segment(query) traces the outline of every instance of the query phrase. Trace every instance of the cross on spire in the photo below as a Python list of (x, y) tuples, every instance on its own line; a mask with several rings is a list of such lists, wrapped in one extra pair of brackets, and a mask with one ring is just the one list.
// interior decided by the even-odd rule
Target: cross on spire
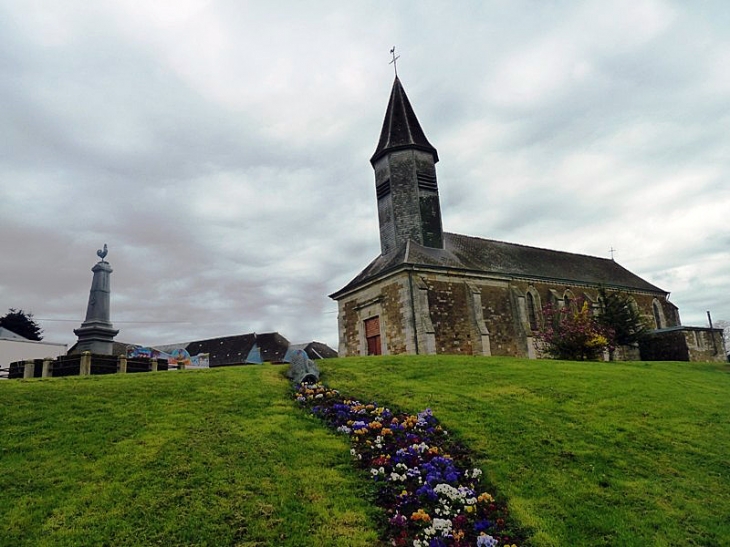
[(390, 52), (392, 56), (392, 60), (388, 63), (394, 65), (395, 76), (397, 77), (397, 67), (396, 62), (398, 58), (399, 60), (399, 55), (395, 55), (395, 46), (393, 46), (390, 51)]
[(611, 245), (611, 249), (610, 247), (609, 251), (611, 255), (611, 260), (614, 260), (614, 253), (616, 252), (616, 248), (615, 250)]

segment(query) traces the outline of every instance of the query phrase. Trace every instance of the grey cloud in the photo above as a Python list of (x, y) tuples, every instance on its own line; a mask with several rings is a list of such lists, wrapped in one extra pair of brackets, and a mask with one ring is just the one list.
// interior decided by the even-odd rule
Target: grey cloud
[[(730, 318), (729, 282), (716, 267), (718, 253), (726, 252), (729, 229), (716, 213), (718, 203), (730, 204), (725, 187), (729, 171), (726, 92), (716, 59), (729, 40), (723, 4), (651, 4), (668, 22), (643, 43), (623, 40), (616, 34), (632, 27), (611, 4), (589, 3), (579, 10), (568, 4), (472, 2), (447, 7), (440, 3), (352, 5), (333, 3), (277, 8), (265, 3), (212, 2), (193, 15), (182, 5), (173, 14), (159, 5), (129, 11), (123, 6), (50, 5), (46, 15), (58, 35), (40, 35), (35, 12), (6, 7), (0, 22), (0, 204), (0, 306), (26, 308), (42, 318), (69, 320), (42, 323), (48, 340), (72, 343), (86, 306), (95, 249), (108, 242), (112, 267), (112, 316), (125, 342), (164, 343), (250, 331), (277, 330), (296, 342), (314, 338), (337, 345), (336, 306), (326, 297), (356, 275), (379, 251), (373, 173), (368, 161), (376, 145), (393, 75), (387, 50), (397, 44), (399, 73), (423, 127), (440, 154), (439, 175), (445, 229), (474, 235), (605, 256), (610, 245), (617, 245), (631, 268), (671, 291), (685, 318), (699, 318), (710, 305), (718, 318)], [(537, 71), (534, 55), (565, 72), (539, 74), (545, 90), (527, 85), (535, 74), (504, 63), (518, 58)], [(568, 67), (543, 47), (556, 42), (577, 60)], [(597, 12), (612, 15), (611, 24), (587, 35)], [(689, 285), (676, 269), (695, 264), (698, 269)], [(530, 91), (530, 100), (514, 101), (509, 90)]]

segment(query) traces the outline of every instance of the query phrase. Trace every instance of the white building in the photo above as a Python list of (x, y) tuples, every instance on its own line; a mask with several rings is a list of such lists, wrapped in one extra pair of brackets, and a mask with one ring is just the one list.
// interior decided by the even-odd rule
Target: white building
[(7, 329), (0, 327), (0, 368), (7, 368), (13, 362), (50, 357), (54, 358), (60, 355), (65, 355), (68, 349), (66, 344), (54, 343), (42, 341), (32, 341), (14, 333)]

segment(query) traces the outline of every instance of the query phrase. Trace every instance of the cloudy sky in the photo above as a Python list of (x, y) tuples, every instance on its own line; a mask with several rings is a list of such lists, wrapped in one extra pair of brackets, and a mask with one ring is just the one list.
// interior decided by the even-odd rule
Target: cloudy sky
[(716, 321), (730, 318), (730, 2), (628, 1), (298, 2), (221, 0), (109, 1), (0, 0), (0, 314), (11, 307), (33, 312), (48, 341), (74, 344), (73, 331), (84, 319), (97, 249), (107, 242), (112, 268), (112, 319), (120, 341), (155, 345), (248, 332), (278, 331), (293, 342), (320, 340), (337, 348), (337, 305), (326, 296), (342, 287), (380, 252), (373, 176), (369, 160), (377, 142), (393, 78), (389, 49), (397, 46), (398, 74), (428, 137), (439, 153), (438, 173), (444, 225), (446, 231), (604, 257), (614, 248), (617, 262), (669, 292), (687, 325), (705, 325), (707, 309)]

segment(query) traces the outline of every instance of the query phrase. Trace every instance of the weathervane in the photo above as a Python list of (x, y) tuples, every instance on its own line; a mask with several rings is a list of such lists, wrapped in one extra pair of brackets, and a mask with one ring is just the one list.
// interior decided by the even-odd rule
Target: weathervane
[(103, 250), (101, 249), (97, 250), (97, 254), (100, 258), (103, 263), (108, 251), (107, 245), (106, 242), (103, 246)]
[(393, 64), (394, 66), (395, 75), (397, 78), (397, 67), (396, 62), (399, 57), (400, 56), (395, 54), (395, 46), (393, 46), (390, 51), (391, 55), (392, 55), (392, 59), (389, 64)]

